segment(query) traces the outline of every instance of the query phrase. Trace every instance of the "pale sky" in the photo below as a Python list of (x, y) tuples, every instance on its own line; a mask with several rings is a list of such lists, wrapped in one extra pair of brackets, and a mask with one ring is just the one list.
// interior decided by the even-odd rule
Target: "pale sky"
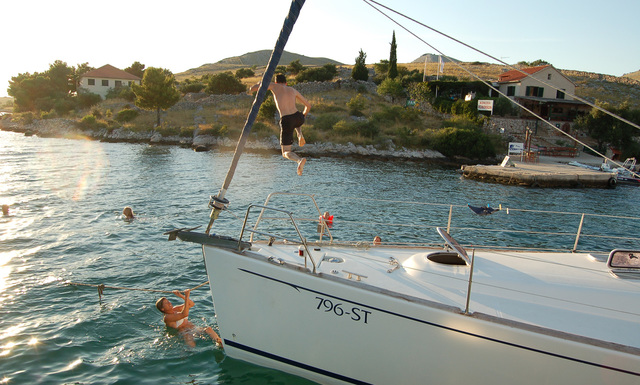
[[(10, 78), (21, 73), (45, 72), (55, 60), (61, 60), (72, 66), (87, 62), (94, 67), (110, 64), (123, 69), (138, 61), (149, 67), (162, 67), (177, 73), (226, 58), (264, 49), (273, 49), (291, 0), (184, 0), (180, 1), (114, 0), (107, 1), (75, 0), (5, 0), (2, 7), (2, 59), (0, 63), (0, 96), (6, 96)], [(538, 0), (534, 2), (459, 0), (452, 1), (400, 0), (378, 0), (383, 4), (509, 63), (544, 59), (560, 69), (580, 70), (620, 76), (640, 69), (640, 24), (637, 19), (640, 14), (640, 2), (624, 0)], [(307, 0), (286, 47), (287, 51), (313, 57), (325, 57), (353, 65), (360, 49), (367, 53), (367, 65), (388, 59), (392, 32), (396, 31), (398, 63), (411, 62), (423, 54), (436, 52), (373, 9), (362, 0)], [(464, 61), (494, 61), (404, 19), (393, 17), (445, 55)]]

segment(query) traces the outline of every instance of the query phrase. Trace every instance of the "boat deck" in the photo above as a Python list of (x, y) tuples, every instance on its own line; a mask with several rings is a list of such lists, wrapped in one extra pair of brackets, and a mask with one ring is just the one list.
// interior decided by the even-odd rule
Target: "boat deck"
[[(493, 251), (479, 250), (474, 253), (473, 277), (468, 313), (479, 313), (505, 320), (525, 323), (530, 325), (640, 349), (640, 334), (636, 331), (640, 320), (640, 302), (635, 300), (640, 292), (640, 277), (618, 277), (610, 271), (606, 264), (607, 255), (602, 254)], [(443, 249), (405, 248), (366, 245), (358, 247), (323, 245), (310, 245), (309, 250), (317, 265), (317, 273), (349, 284), (378, 289), (414, 301), (433, 302), (460, 312), (465, 312), (471, 266), (451, 264), (450, 252), (443, 254)], [(300, 268), (305, 266), (304, 257), (299, 256), (297, 244), (275, 243), (271, 246), (256, 242), (251, 250), (271, 261)], [(428, 259), (435, 257), (442, 257), (439, 262)]]

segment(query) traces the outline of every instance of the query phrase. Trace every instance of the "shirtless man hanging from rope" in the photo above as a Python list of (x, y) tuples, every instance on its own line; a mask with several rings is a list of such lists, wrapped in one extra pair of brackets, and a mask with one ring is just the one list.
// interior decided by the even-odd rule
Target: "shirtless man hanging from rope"
[[(280, 122), (281, 133), (280, 137), (282, 156), (290, 160), (297, 162), (297, 174), (302, 175), (303, 169), (306, 162), (306, 158), (302, 158), (292, 151), (293, 137), (293, 131), (296, 130), (298, 137), (298, 144), (302, 147), (306, 143), (302, 133), (301, 127), (311, 107), (309, 102), (295, 89), (286, 85), (286, 77), (281, 74), (277, 74), (275, 83), (271, 82), (268, 88), (273, 93), (278, 111), (281, 117)], [(296, 100), (305, 106), (303, 112), (299, 111), (296, 106)], [(255, 92), (259, 89), (259, 84), (255, 84), (248, 91)]]
[(195, 305), (193, 301), (189, 298), (190, 294), (190, 290), (186, 289), (183, 296), (178, 290), (172, 291), (176, 296), (184, 300), (184, 304), (175, 306), (165, 297), (160, 298), (156, 303), (157, 309), (164, 314), (163, 320), (166, 326), (177, 329), (184, 338), (187, 344), (191, 347), (195, 347), (194, 335), (203, 332), (207, 333), (213, 340), (217, 344), (222, 345), (222, 341), (216, 332), (209, 326), (204, 328), (197, 327), (188, 320), (189, 309)]

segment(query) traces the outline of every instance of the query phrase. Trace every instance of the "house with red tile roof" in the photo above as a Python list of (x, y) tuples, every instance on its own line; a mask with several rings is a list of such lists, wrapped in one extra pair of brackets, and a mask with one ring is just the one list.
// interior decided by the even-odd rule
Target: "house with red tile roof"
[[(515, 100), (536, 114), (548, 120), (573, 121), (578, 114), (590, 111), (589, 106), (566, 94), (575, 94), (576, 85), (567, 77), (551, 65), (543, 65), (534, 67), (524, 68), (520, 70), (510, 70), (499, 75), (497, 85), (500, 92)], [(526, 117), (528, 113), (524, 110), (521, 116)]]
[(81, 92), (88, 92), (98, 94), (104, 99), (109, 91), (114, 88), (126, 86), (130, 86), (134, 83), (139, 84), (141, 83), (141, 78), (108, 64), (101, 67), (82, 74), (79, 80), (78, 90)]

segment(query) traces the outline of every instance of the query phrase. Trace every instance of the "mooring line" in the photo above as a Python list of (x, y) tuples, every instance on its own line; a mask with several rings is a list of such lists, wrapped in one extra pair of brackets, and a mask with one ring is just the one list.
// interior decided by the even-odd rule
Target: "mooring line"
[[(94, 287), (98, 289), (99, 298), (101, 302), (101, 300), (104, 289), (128, 290), (135, 291), (157, 292), (160, 293), (173, 293), (173, 291), (169, 290), (148, 289), (142, 288), (118, 287), (119, 286), (109, 286), (102, 284), (97, 285), (95, 284), (91, 284), (71, 282), (65, 282), (65, 285), (83, 286)], [(190, 291), (197, 289), (209, 283), (209, 280), (203, 283), (194, 287)]]

